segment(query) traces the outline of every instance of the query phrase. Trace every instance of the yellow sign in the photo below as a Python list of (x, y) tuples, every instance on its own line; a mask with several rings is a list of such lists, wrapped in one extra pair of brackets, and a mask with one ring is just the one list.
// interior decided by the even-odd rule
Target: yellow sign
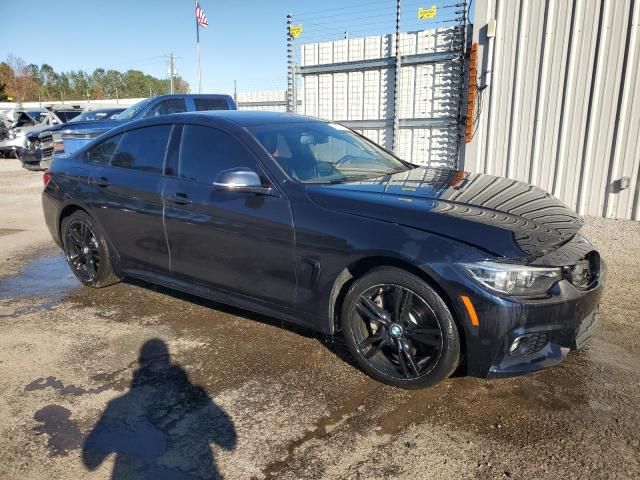
[(13, 101), (13, 97), (12, 96), (8, 96), (7, 99), (9, 101)]
[(418, 11), (418, 18), (421, 20), (426, 20), (435, 18), (437, 13), (436, 5), (432, 5), (430, 8), (419, 8)]
[(303, 29), (303, 26), (304, 25), (300, 24), (296, 26), (291, 25), (289, 28), (289, 33), (291, 37), (296, 38), (302, 33)]

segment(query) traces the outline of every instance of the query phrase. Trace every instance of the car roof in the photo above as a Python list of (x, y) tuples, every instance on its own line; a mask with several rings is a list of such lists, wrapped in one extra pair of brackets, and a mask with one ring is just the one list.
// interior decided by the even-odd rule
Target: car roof
[(176, 118), (192, 117), (191, 120), (207, 120), (220, 121), (232, 123), (242, 127), (246, 127), (257, 126), (266, 124), (312, 122), (324, 122), (324, 120), (292, 113), (265, 111), (216, 110), (210, 111), (191, 112), (176, 114)]
[(136, 120), (124, 123), (109, 130), (108, 135), (112, 136), (132, 130), (154, 125), (172, 123), (194, 123), (214, 127), (229, 126), (233, 128), (242, 128), (268, 125), (294, 123), (328, 123), (328, 121), (316, 118), (290, 113), (279, 112), (259, 111), (218, 110), (214, 111), (187, 112), (171, 114)]
[(152, 97), (149, 97), (148, 100), (156, 100), (178, 98), (185, 98), (189, 97), (198, 98), (223, 98), (227, 99), (232, 97), (227, 94), (164, 94), (156, 96)]

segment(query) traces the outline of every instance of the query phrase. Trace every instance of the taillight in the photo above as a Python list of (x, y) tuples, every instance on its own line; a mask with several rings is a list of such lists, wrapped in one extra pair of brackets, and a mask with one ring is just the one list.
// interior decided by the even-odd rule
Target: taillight
[(49, 170), (45, 170), (43, 177), (44, 188), (46, 189), (46, 188), (51, 180), (52, 176), (52, 175)]

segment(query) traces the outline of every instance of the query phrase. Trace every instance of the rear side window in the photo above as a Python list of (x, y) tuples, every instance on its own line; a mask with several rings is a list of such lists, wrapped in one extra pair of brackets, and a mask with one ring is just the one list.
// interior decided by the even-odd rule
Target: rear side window
[(175, 99), (171, 99), (165, 100), (161, 102), (150, 110), (146, 117), (164, 115), (169, 114), (187, 112), (186, 104), (184, 99), (177, 98)]
[(240, 142), (228, 134), (208, 127), (191, 125), (185, 125), (183, 131), (179, 158), (178, 175), (181, 178), (212, 185), (219, 172), (239, 167), (256, 168), (256, 164), (252, 156)]
[(230, 109), (227, 102), (225, 99), (217, 99), (199, 98), (194, 99), (195, 107), (196, 111), (226, 110)]
[(162, 174), (165, 153), (171, 130), (171, 125), (158, 125), (134, 130), (124, 133), (123, 137), (116, 149), (111, 161), (112, 166), (154, 173)]
[(86, 152), (84, 158), (86, 162), (99, 165), (108, 165), (119, 143), (123, 136), (122, 133), (106, 140), (95, 146)]

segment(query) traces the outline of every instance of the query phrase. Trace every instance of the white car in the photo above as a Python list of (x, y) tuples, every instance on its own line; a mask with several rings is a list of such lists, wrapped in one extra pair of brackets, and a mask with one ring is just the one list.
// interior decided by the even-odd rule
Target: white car
[(13, 111), (11, 116), (5, 115), (0, 123), (0, 157), (11, 157), (20, 158), (26, 146), (26, 134), (37, 129), (39, 130), (63, 123), (54, 113), (43, 108), (41, 109), (17, 109)]

